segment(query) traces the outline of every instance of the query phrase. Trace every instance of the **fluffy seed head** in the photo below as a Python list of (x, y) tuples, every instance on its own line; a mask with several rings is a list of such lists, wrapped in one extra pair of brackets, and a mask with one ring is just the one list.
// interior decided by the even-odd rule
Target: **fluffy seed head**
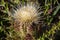
[(19, 22), (25, 24), (23, 23), (28, 23), (29, 24), (38, 20), (38, 15), (39, 15), (38, 11), (36, 7), (37, 6), (32, 4), (28, 4), (24, 6), (23, 6), (18, 9), (17, 8), (17, 12), (16, 10), (13, 17), (14, 18), (19, 21)]

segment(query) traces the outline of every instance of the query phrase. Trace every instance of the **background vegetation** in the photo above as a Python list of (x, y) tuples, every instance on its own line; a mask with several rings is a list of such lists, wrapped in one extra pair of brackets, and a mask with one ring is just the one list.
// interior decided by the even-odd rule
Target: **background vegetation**
[[(60, 4), (59, 0), (38, 0), (38, 2), (40, 5), (42, 10), (39, 10), (44, 12), (41, 14), (42, 19), (41, 17), (41, 24), (40, 22), (41, 26), (40, 24), (41, 28), (40, 26), (38, 30), (36, 30), (35, 35), (36, 33), (35, 40), (60, 40)], [(20, 38), (17, 34), (17, 32), (16, 34), (14, 30), (13, 29), (13, 25), (12, 27), (13, 23), (12, 25), (13, 22), (10, 16), (8, 16), (8, 12), (11, 11), (12, 8), (16, 9), (14, 8), (18, 6), (16, 5), (19, 5), (19, 3), (24, 3), (24, 2), (28, 3), (26, 2), (31, 1), (35, 2), (37, 0), (0, 0), (0, 40), (20, 40)]]

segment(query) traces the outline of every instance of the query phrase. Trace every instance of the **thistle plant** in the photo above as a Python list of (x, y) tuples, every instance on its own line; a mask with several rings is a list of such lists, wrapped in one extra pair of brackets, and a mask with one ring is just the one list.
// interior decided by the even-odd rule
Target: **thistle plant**
[[(29, 2), (31, 3), (27, 3), (26, 5), (21, 4), (21, 5), (17, 7), (19, 8), (13, 11), (16, 12), (12, 15), (10, 16), (12, 16), (14, 20), (13, 19), (14, 23), (14, 28), (18, 33), (22, 40), (23, 39), (27, 36), (25, 35), (30, 35), (32, 37), (34, 32), (32, 26), (31, 27), (32, 23), (38, 23), (40, 16), (41, 13), (37, 11), (40, 11), (38, 10), (39, 8), (40, 7), (32, 2)], [(31, 39), (33, 40), (35, 38)]]

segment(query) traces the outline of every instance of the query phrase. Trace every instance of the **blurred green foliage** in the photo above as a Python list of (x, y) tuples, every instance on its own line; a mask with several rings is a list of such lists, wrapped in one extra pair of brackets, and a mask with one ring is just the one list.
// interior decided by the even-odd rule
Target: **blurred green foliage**
[[(56, 38), (57, 36), (55, 37), (55, 35), (57, 35), (57, 34), (59, 35), (57, 32), (58, 30), (60, 31), (60, 20), (59, 17), (60, 17), (60, 12), (59, 12), (60, 11), (60, 3), (59, 3), (59, 0), (42, 0), (41, 2), (39, 2), (40, 5), (42, 5), (43, 11), (45, 12), (42, 15), (43, 16), (43, 22), (45, 22), (42, 24), (42, 26), (45, 25), (44, 27), (42, 27), (42, 29), (39, 29), (43, 31), (42, 33), (39, 30), (38, 33), (37, 32), (35, 34), (39, 34), (39, 38), (36, 38), (36, 40), (56, 40), (60, 38)], [(15, 7), (20, 4), (19, 3), (21, 3), (21, 2), (23, 3), (26, 2), (27, 0), (0, 0), (0, 40), (20, 40), (20, 37), (17, 35), (17, 33), (14, 32), (15, 30), (13, 30), (12, 26), (11, 26), (12, 20), (10, 16), (8, 16), (8, 13), (10, 11), (10, 9), (14, 8)], [(45, 29), (45, 32), (44, 32), (44, 29)], [(41, 37), (40, 34), (41, 34)], [(42, 3), (44, 3), (42, 4)], [(45, 26), (47, 26), (45, 27)], [(32, 0), (33, 1), (33, 0)], [(40, 0), (39, 0), (40, 1)], [(60, 36), (59, 37), (60, 37)]]

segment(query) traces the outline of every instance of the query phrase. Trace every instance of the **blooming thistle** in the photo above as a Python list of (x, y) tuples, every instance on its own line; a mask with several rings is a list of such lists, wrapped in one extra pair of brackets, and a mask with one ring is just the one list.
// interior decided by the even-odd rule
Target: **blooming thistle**
[(18, 9), (16, 10), (18, 11), (15, 11), (13, 18), (19, 20), (17, 21), (21, 21), (19, 22), (24, 24), (27, 23), (32, 24), (30, 23), (34, 22), (38, 20), (38, 16), (39, 14), (37, 8), (38, 10), (38, 6), (36, 9), (36, 5), (31, 4), (27, 4), (27, 5), (22, 6)]
[[(28, 33), (29, 34), (31, 31), (30, 31), (30, 28), (33, 22), (37, 22), (39, 20), (40, 17), (39, 17), (40, 12), (38, 12), (39, 11), (38, 9), (39, 9), (39, 6), (33, 3), (28, 3), (27, 5), (21, 5), (21, 6), (19, 6), (19, 8), (16, 11), (14, 11), (15, 13), (12, 15), (14, 19), (15, 26), (16, 25), (15, 28), (19, 29), (19, 31), (21, 34), (20, 35), (21, 35), (21, 37), (25, 37), (25, 36)], [(19, 25), (19, 27), (17, 25)], [(31, 29), (33, 29), (32, 27)], [(17, 23), (17, 24), (16, 23)], [(18, 23), (19, 23), (19, 24)]]

